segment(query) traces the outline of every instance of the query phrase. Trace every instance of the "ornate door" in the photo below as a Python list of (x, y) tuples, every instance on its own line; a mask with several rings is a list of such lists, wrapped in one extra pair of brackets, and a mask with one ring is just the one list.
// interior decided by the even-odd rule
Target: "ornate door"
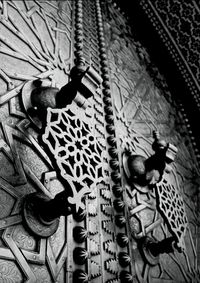
[[(108, 53), (108, 57), (110, 68), (111, 86), (113, 97), (113, 106), (115, 114), (115, 131), (117, 139), (119, 155), (118, 156), (120, 168), (117, 168), (121, 174), (121, 195), (117, 190), (116, 197), (124, 202), (124, 214), (127, 223), (124, 236), (128, 236), (126, 249), (122, 249), (124, 260), (121, 264), (120, 269), (126, 260), (129, 274), (121, 272), (124, 282), (199, 282), (198, 262), (199, 258), (198, 253), (199, 239), (198, 235), (199, 225), (195, 219), (199, 213), (194, 209), (198, 202), (198, 197), (195, 192), (198, 186), (192, 179), (194, 175), (198, 179), (199, 172), (197, 163), (188, 135), (187, 129), (183, 122), (185, 117), (183, 107), (176, 105), (171, 96), (165, 81), (151, 61), (147, 52), (131, 35), (131, 31), (119, 11), (108, 4), (104, 6), (104, 24)], [(131, 172), (127, 172), (127, 163), (123, 160), (125, 151), (132, 156), (140, 155), (147, 159), (154, 154), (155, 145), (152, 149), (153, 139), (153, 134), (155, 139), (160, 138), (177, 146), (178, 150), (175, 160), (171, 166), (170, 172), (163, 174), (162, 180), (156, 181), (158, 160), (155, 162), (152, 183), (156, 183), (151, 190), (133, 180), (128, 175), (140, 170), (141, 163), (133, 168)], [(141, 239), (150, 237), (151, 241), (161, 241), (168, 238), (175, 235), (177, 247), (173, 252), (166, 251), (163, 246), (158, 261), (154, 256), (146, 254), (144, 246), (143, 253), (139, 243)], [(163, 147), (164, 141), (159, 140)], [(128, 259), (133, 264), (128, 264)], [(167, 246), (167, 240), (163, 242)], [(155, 137), (159, 132), (160, 136)], [(115, 187), (112, 192), (116, 192)]]
[[(146, 64), (150, 62), (147, 54), (138, 42), (134, 41), (125, 19), (113, 6), (102, 1), (79, 0), (75, 1), (17, 0), (0, 0), (0, 123), (0, 146), (0, 282), (60, 282), (90, 282), (94, 283), (135, 282), (198, 282), (198, 229), (197, 212), (191, 206), (197, 207), (196, 186), (190, 179), (198, 175), (194, 156), (191, 148), (185, 145), (184, 141), (176, 127), (180, 122), (171, 101), (167, 101), (146, 71)], [(142, 155), (146, 158), (153, 154), (152, 147), (152, 130), (158, 130), (163, 138), (178, 147), (178, 152), (170, 174), (164, 173), (162, 181), (150, 189), (141, 191), (135, 186), (130, 185), (123, 161), (124, 153)], [(25, 207), (24, 203), (32, 193), (38, 193), (50, 199), (62, 192), (68, 191), (69, 186), (70, 190), (66, 203), (73, 207), (73, 215), (63, 207), (56, 206), (48, 213), (56, 214), (63, 209), (62, 213), (69, 216), (61, 216), (52, 229), (56, 231), (49, 236), (44, 222), (41, 227)], [(66, 85), (64, 97), (68, 102), (63, 108), (51, 107), (39, 109), (31, 98), (33, 88), (37, 88), (38, 82), (42, 82), (44, 89), (49, 88), (56, 91)], [(154, 242), (168, 238), (172, 234), (175, 238), (179, 251), (150, 258), (144, 255), (145, 246), (140, 247), (140, 239), (147, 235)], [(53, 99), (43, 101), (43, 106), (55, 103)], [(74, 72), (81, 80), (74, 81)]]

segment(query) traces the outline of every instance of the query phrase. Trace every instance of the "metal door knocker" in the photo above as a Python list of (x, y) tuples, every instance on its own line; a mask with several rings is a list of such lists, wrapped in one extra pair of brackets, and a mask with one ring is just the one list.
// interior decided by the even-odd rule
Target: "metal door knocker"
[(50, 75), (47, 71), (46, 78), (39, 78), (33, 81), (28, 81), (24, 86), (22, 90), (22, 99), (25, 110), (29, 118), (32, 122), (38, 129), (42, 129), (43, 122), (46, 118), (47, 108), (49, 107), (53, 109), (58, 108), (63, 108), (70, 104), (71, 104), (73, 100), (76, 104), (84, 109), (85, 109), (89, 106), (88, 98), (92, 96), (98, 88), (102, 81), (100, 77), (92, 67), (87, 66), (82, 62), (73, 67), (70, 72), (70, 81), (59, 89), (58, 87), (53, 86), (51, 80), (49, 79)]
[[(23, 214), (26, 225), (34, 234), (40, 237), (48, 237), (55, 233), (59, 224), (59, 217), (62, 215), (66, 216), (72, 214), (74, 215), (84, 209), (83, 197), (91, 192), (97, 181), (102, 179), (102, 152), (97, 141), (92, 134), (87, 118), (83, 110), (80, 115), (80, 109), (78, 106), (85, 108), (87, 99), (92, 96), (102, 81), (91, 67), (86, 68), (84, 64), (81, 64), (72, 68), (70, 75), (72, 80), (60, 89), (48, 85), (47, 80), (38, 80), (27, 83), (24, 87), (22, 93), (22, 98), (25, 108), (30, 119), (39, 129), (43, 129), (41, 138), (44, 148), (50, 156), (58, 174), (58, 177), (64, 186), (65, 190), (57, 195), (52, 199), (43, 194), (33, 193), (25, 197), (23, 207)], [(72, 104), (73, 99), (76, 103)]]
[(123, 154), (123, 167), (127, 178), (129, 183), (135, 188), (141, 192), (145, 193), (149, 191), (149, 189), (157, 183), (161, 181), (165, 172), (169, 173), (171, 169), (169, 164), (173, 162), (175, 158), (177, 152), (177, 148), (175, 146), (160, 139), (158, 132), (153, 132), (154, 141), (152, 145), (152, 149), (156, 152), (148, 158), (141, 155), (126, 153)]

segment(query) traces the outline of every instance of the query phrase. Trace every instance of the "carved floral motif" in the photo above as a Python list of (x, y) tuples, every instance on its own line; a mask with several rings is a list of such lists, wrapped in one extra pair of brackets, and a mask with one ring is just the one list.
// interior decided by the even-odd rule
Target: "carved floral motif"
[(33, 273), (35, 274), (36, 280), (37, 283), (50, 283), (51, 281), (50, 276), (48, 272), (45, 267), (34, 266), (33, 269)]
[(57, 230), (50, 238), (50, 244), (52, 248), (52, 250), (54, 254), (55, 258), (57, 258), (62, 248), (65, 241), (65, 219), (64, 217), (60, 217), (60, 222)]
[(12, 236), (13, 239), (19, 248), (25, 249), (28, 250), (34, 250), (36, 246), (36, 242), (35, 239), (26, 232), (22, 225), (18, 225), (15, 229)]
[(9, 214), (12, 209), (13, 203), (14, 205), (14, 201), (13, 199), (9, 194), (2, 190), (0, 196), (0, 218), (2, 218), (8, 216)]

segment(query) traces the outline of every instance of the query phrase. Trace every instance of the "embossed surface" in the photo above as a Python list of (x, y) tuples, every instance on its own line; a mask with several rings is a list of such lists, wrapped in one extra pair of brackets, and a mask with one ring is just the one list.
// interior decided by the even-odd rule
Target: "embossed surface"
[[(0, 227), (1, 231), (0, 272), (0, 282), (54, 282), (58, 277), (58, 282), (64, 282), (63, 268), (67, 254), (65, 235), (60, 227), (54, 237), (59, 239), (59, 245), (54, 245), (53, 240), (35, 239), (23, 225), (21, 207), (23, 196), (35, 191), (42, 192), (52, 197), (55, 191), (64, 190), (61, 185), (57, 184), (53, 191), (49, 183), (49, 187), (42, 183), (42, 173), (52, 172), (52, 163), (38, 141), (38, 133), (28, 119), (23, 107), (21, 97), (21, 90), (25, 82), (34, 80), (38, 78), (46, 78), (54, 86), (60, 87), (68, 82), (72, 56), (71, 33), (72, 25), (72, 7), (70, 2), (44, 1), (0, 1), (0, 58), (1, 62), (0, 77), (0, 103), (1, 107), (0, 116), (1, 127), (0, 134), (1, 163), (0, 194), (0, 206), (1, 212)], [(60, 225), (65, 226), (65, 220)]]
[[(199, 70), (200, 65), (198, 48), (199, 44), (199, 26), (200, 22), (199, 17), (199, 1), (194, 0), (185, 2), (176, 0), (170, 1), (138, 1), (139, 7), (143, 10), (144, 16), (155, 33), (158, 38), (158, 42), (157, 47), (160, 43), (166, 51), (166, 56), (161, 52), (159, 57), (165, 58), (168, 57), (163, 65), (166, 69), (166, 73), (171, 79), (174, 88), (177, 89), (176, 93), (181, 93), (180, 100), (185, 105), (182, 109), (185, 114), (184, 118), (189, 131), (187, 132), (191, 138), (190, 144), (192, 142), (199, 163), (200, 154), (199, 153), (199, 130), (196, 121), (199, 116), (200, 103), (198, 94), (200, 89), (199, 80)], [(176, 70), (177, 76), (181, 79), (182, 83), (177, 83), (176, 75), (174, 76), (170, 69)], [(162, 47), (158, 47), (157, 51), (162, 50)], [(169, 60), (174, 67), (170, 67)], [(179, 86), (183, 87), (181, 92)], [(182, 124), (181, 127), (185, 127)]]
[(197, 85), (200, 78), (199, 65), (199, 58), (200, 60), (198, 49), (199, 51), (199, 9), (197, 1), (181, 2), (177, 0), (171, 1), (154, 1), (154, 3), (148, 1), (148, 3), (154, 12), (156, 16), (160, 17), (160, 21), (164, 24), (165, 28), (167, 27), (167, 31), (168, 35), (172, 38), (171, 44), (175, 44), (176, 49), (180, 50), (181, 54), (180, 55), (186, 65), (186, 69), (192, 70), (192, 75), (195, 82)]
[[(186, 127), (180, 129), (176, 125), (180, 124), (181, 113), (177, 113), (176, 108), (169, 103), (170, 99), (166, 100), (161, 91), (155, 85), (145, 69), (144, 62), (141, 65), (141, 54), (149, 60), (146, 50), (136, 41), (128, 35), (129, 31), (123, 17), (120, 17), (119, 11), (110, 5), (105, 5), (104, 9), (106, 22), (104, 24), (106, 35), (106, 39), (108, 50), (108, 56), (110, 64), (114, 105), (116, 118), (115, 123), (116, 134), (119, 141), (120, 155), (125, 151), (129, 151), (136, 154), (140, 154), (146, 157), (150, 156), (152, 153), (151, 145), (152, 141), (151, 135), (153, 130), (159, 130), (163, 138), (170, 142), (175, 144), (178, 148), (178, 154), (172, 171), (169, 175), (165, 174), (163, 182), (159, 188), (161, 194), (159, 194), (160, 204), (164, 213), (159, 209), (158, 203), (157, 192), (153, 190), (146, 194), (139, 193), (135, 188), (131, 188), (124, 178), (123, 183), (124, 199), (126, 206), (127, 216), (129, 224), (127, 234), (132, 236), (131, 245), (133, 245), (132, 258), (132, 263), (134, 263), (138, 281), (161, 282), (167, 280), (179, 280), (184, 282), (188, 282), (198, 274), (198, 264), (199, 258), (198, 253), (199, 239), (194, 230), (199, 230), (199, 224), (195, 220), (198, 215), (197, 209), (192, 212), (192, 208), (196, 207), (196, 201), (191, 198), (185, 190), (193, 191), (195, 185), (188, 178), (193, 172), (199, 177), (199, 172), (197, 164), (193, 161), (194, 153), (189, 141), (187, 143), (187, 132)], [(157, 267), (151, 267), (142, 261), (137, 249), (137, 239), (142, 236), (146, 235), (150, 235), (158, 240), (168, 237), (173, 229), (179, 233), (179, 243), (184, 249), (186, 241), (186, 249), (181, 255), (177, 252), (173, 255), (160, 255), (160, 262)], [(176, 217), (181, 219), (182, 225), (177, 225)], [(122, 30), (126, 31), (127, 36), (121, 36)], [(170, 189), (168, 196), (164, 197), (167, 192), (166, 187)], [(162, 1), (158, 1), (158, 6), (165, 3)], [(170, 198), (170, 206), (166, 205)], [(185, 211), (187, 214), (188, 219), (186, 219)], [(170, 97), (170, 92), (166, 94)], [(171, 215), (169, 215), (171, 206)], [(186, 225), (189, 220), (189, 226)], [(170, 225), (171, 229), (167, 230)], [(167, 0), (165, 4), (169, 4)]]
[(2, 260), (0, 260), (0, 280), (1, 282), (5, 282), (18, 283), (23, 282), (22, 279), (21, 275), (17, 267), (13, 262), (9, 262)]
[[(175, 110), (152, 82), (138, 56), (138, 51), (149, 60), (148, 55), (141, 45), (133, 39), (125, 19), (120, 12), (111, 5), (106, 6), (102, 19), (101, 1), (42, 1), (2, 1), (0, 3), (1, 16), (0, 27), (0, 57), (1, 61), (0, 78), (0, 120), (1, 124), (0, 137), (0, 162), (4, 165), (0, 170), (0, 231), (0, 282), (47, 282), (72, 283), (74, 274), (79, 275), (93, 283), (134, 282), (175, 282), (177, 277), (183, 282), (198, 281), (199, 274), (198, 203), (199, 174), (191, 147), (185, 135), (187, 131), (179, 133), (179, 119)], [(170, 175), (165, 175), (164, 183), (160, 185), (160, 191), (168, 185), (171, 189), (175, 200), (181, 208), (184, 201), (189, 223), (187, 230), (183, 221), (186, 248), (182, 254), (161, 255), (159, 264), (153, 267), (144, 261), (138, 248), (137, 241), (141, 236), (148, 235), (158, 240), (162, 240), (171, 234), (158, 206), (157, 194), (155, 189), (144, 194), (131, 187), (126, 181), (122, 167), (121, 154), (126, 150), (146, 156), (151, 155), (152, 132), (156, 128), (167, 141), (176, 144), (179, 150), (176, 162)], [(68, 82), (73, 58), (72, 33), (74, 28), (75, 36), (76, 59), (84, 59), (94, 67), (102, 76), (103, 82), (90, 101), (90, 113), (74, 104), (63, 110), (49, 110), (47, 127), (44, 139), (50, 150), (50, 155), (41, 139), (41, 135), (30, 122), (22, 106), (20, 91), (26, 81), (31, 81), (37, 78), (46, 78), (54, 86), (61, 86)], [(32, 192), (42, 192), (51, 197), (65, 189), (59, 175), (58, 168), (68, 180), (77, 180), (85, 186), (84, 179), (92, 190), (82, 201), (86, 209), (85, 217), (62, 217), (57, 232), (48, 239), (36, 239), (24, 228), (21, 211), (23, 196)], [(73, 254), (79, 247), (84, 253), (85, 264), (78, 264), (78, 258), (74, 259)], [(78, 242), (72, 233), (77, 226), (84, 230), (83, 241)], [(73, 186), (75, 195), (80, 188)], [(184, 211), (180, 209), (180, 215), (184, 217)], [(168, 211), (166, 200), (164, 211)], [(183, 200), (178, 197), (179, 193), (183, 195)], [(64, 168), (67, 172), (67, 178), (64, 174)], [(59, 163), (55, 164), (54, 156)]]

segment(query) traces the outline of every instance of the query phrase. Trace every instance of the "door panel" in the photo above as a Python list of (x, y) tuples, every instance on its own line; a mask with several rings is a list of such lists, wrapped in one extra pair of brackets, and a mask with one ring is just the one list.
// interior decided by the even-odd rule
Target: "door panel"
[[(0, 282), (65, 282), (66, 278), (67, 238), (67, 220), (61, 216), (58, 230), (51, 238), (45, 239), (36, 238), (24, 228), (21, 210), (22, 201), (24, 196), (35, 191), (44, 192), (53, 196), (63, 189), (63, 185), (58, 181), (50, 160), (38, 140), (39, 132), (29, 120), (22, 104), (21, 91), (25, 83), (40, 78), (48, 78), (51, 84), (60, 87), (68, 82), (72, 59), (72, 3), (68, 1), (59, 2), (55, 1), (0, 1), (1, 16), (0, 27), (0, 59), (1, 63), (0, 76), (1, 94), (0, 98), (1, 144), (0, 158), (1, 162), (0, 183), (0, 201), (1, 213), (0, 228), (1, 232), (0, 253)], [(44, 184), (41, 182), (43, 174)]]
[[(198, 199), (196, 192), (198, 184), (198, 170), (192, 148), (186, 138), (187, 131), (178, 114), (170, 93), (163, 94), (160, 89), (166, 87), (165, 81), (160, 76), (158, 88), (146, 69), (151, 63), (147, 53), (140, 44), (133, 39), (127, 23), (122, 14), (109, 3), (98, 1), (82, 0), (73, 1), (17, 0), (8, 1), (0, 0), (0, 7), (0, 87), (0, 221), (0, 282), (57, 282), (61, 283), (68, 282), (116, 283), (121, 282), (179, 282), (198, 281), (198, 211), (191, 208), (197, 207)], [(37, 123), (27, 112), (27, 99), (29, 83), (39, 78), (44, 79), (52, 86), (63, 87), (69, 80), (69, 73), (73, 66), (74, 46), (84, 58), (87, 65), (91, 67), (84, 78), (86, 86), (93, 91), (93, 96), (87, 100), (89, 105), (85, 110), (75, 101), (64, 109), (48, 109), (46, 129), (40, 130)], [(22, 216), (23, 198), (33, 192), (41, 192), (52, 198), (65, 189), (66, 181), (70, 183), (74, 195), (73, 202), (85, 204), (84, 218), (80, 219), (75, 215), (61, 216), (58, 229), (50, 238), (35, 237), (26, 227)], [(152, 130), (158, 130), (162, 138), (178, 147), (178, 152), (170, 174), (165, 174), (162, 182), (151, 190), (142, 193), (128, 183), (123, 166), (123, 153), (127, 151), (149, 157), (152, 153)], [(137, 240), (143, 236), (150, 236), (158, 241), (177, 233), (178, 243), (184, 248), (183, 253), (162, 254), (154, 266), (144, 259)], [(80, 188), (87, 189), (87, 194), (81, 200), (79, 192)], [(77, 228), (82, 233), (82, 242), (76, 235)], [(182, 218), (182, 230), (179, 235), (181, 226), (176, 223)], [(125, 242), (124, 247), (119, 239), (122, 234)], [(185, 242), (181, 237), (185, 232)], [(174, 212), (178, 213), (174, 219)], [(112, 100), (109, 96), (112, 91)]]
[[(113, 98), (113, 105), (116, 117), (115, 126), (119, 149), (120, 163), (123, 169), (122, 155), (126, 151), (146, 157), (153, 155), (152, 144), (153, 140), (152, 131), (159, 131), (161, 138), (177, 146), (178, 152), (170, 174), (164, 174), (163, 180), (155, 186), (153, 190), (142, 193), (128, 183), (124, 169), (122, 181), (124, 190), (124, 197), (126, 205), (129, 238), (130, 242), (129, 251), (132, 255), (133, 272), (136, 276), (135, 282), (189, 282), (193, 280), (198, 283), (198, 257), (197, 253), (199, 238), (196, 233), (200, 225), (195, 221), (196, 215), (195, 208), (197, 200), (187, 193), (197, 188), (191, 178), (193, 174), (198, 175), (198, 168), (191, 142), (187, 138), (188, 134), (178, 107), (173, 100), (164, 79), (151, 61), (147, 52), (133, 37), (125, 19), (118, 10), (109, 4), (104, 6), (105, 20), (104, 24), (108, 53), (108, 59), (110, 64)], [(144, 236), (149, 236), (158, 241), (168, 237), (175, 233), (179, 244), (183, 249), (182, 253), (176, 251), (169, 254), (161, 254), (159, 262), (153, 266), (147, 260), (143, 260), (138, 249), (138, 239)], [(150, 67), (153, 72), (149, 73)]]

